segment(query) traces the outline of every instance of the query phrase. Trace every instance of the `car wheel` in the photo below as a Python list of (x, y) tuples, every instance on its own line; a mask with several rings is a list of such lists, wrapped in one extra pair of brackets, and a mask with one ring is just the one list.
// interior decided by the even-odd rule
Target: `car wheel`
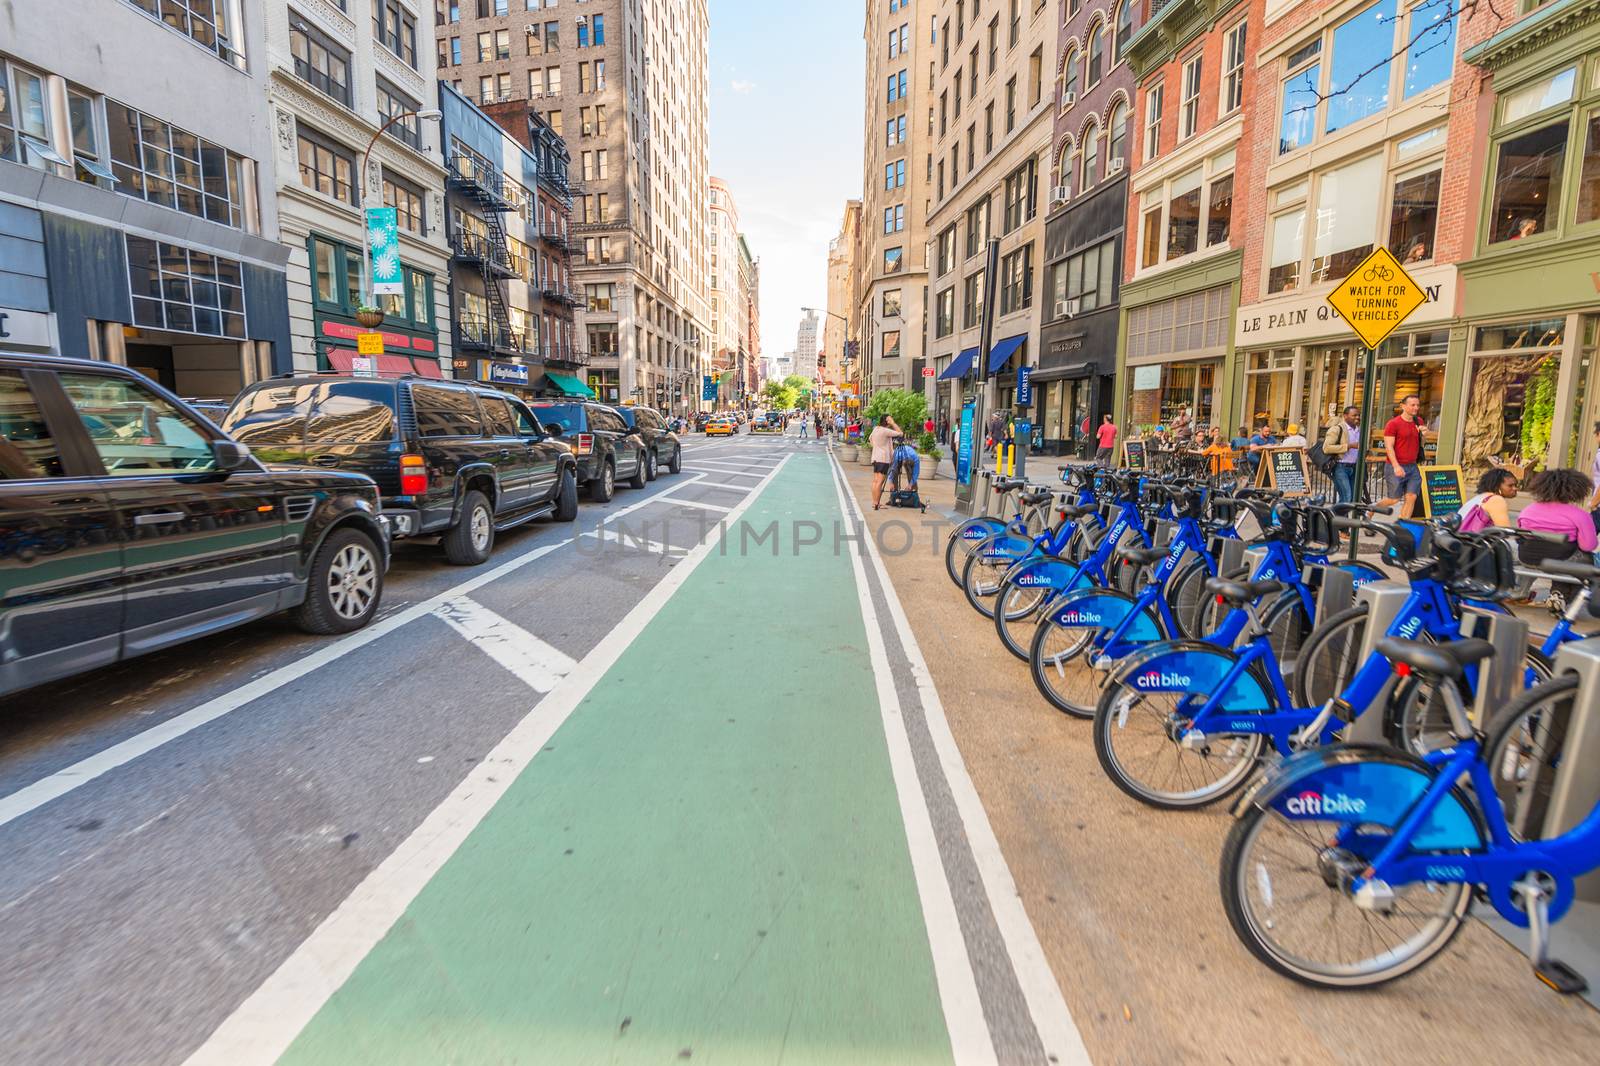
[(588, 493), (591, 501), (601, 503), (609, 502), (613, 497), (615, 489), (615, 469), (612, 460), (607, 460), (602, 465), (599, 476), (590, 481), (588, 488)]
[(384, 576), (379, 551), (371, 537), (355, 528), (337, 529), (327, 537), (314, 556), (308, 577), (305, 600), (294, 611), (294, 621), (307, 632), (322, 635), (348, 632), (364, 627), (375, 616), (381, 597)]
[(658, 476), (658, 459), (653, 446), (646, 454), (646, 479), (653, 482)]
[(646, 485), (648, 479), (645, 452), (636, 453), (634, 472), (628, 482), (629, 487), (635, 489), (643, 489)]
[(669, 472), (675, 475), (681, 473), (682, 466), (681, 451), (681, 446), (675, 446), (667, 467)]
[(447, 560), (454, 565), (478, 565), (489, 558), (494, 543), (494, 527), (493, 512), (486, 497), (478, 490), (469, 490), (464, 496), (460, 520), (444, 534), (441, 541)]
[(569, 467), (562, 471), (559, 477), (555, 501), (554, 520), (562, 522), (572, 522), (578, 515), (578, 501), (577, 480), (575, 470)]

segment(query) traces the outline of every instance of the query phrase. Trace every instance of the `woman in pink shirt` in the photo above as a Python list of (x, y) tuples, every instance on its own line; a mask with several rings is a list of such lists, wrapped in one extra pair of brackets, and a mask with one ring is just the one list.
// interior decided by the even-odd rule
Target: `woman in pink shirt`
[(1589, 479), (1577, 469), (1556, 468), (1536, 475), (1527, 486), (1536, 501), (1524, 508), (1516, 522), (1520, 529), (1561, 535), (1586, 553), (1596, 552), (1597, 536), (1593, 518), (1583, 506), (1592, 491)]

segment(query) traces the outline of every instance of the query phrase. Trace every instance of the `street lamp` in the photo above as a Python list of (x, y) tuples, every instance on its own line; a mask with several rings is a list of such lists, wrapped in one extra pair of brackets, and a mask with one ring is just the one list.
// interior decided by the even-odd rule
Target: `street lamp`
[[(395, 123), (408, 118), (415, 117), (422, 121), (439, 121), (442, 117), (442, 111), (434, 108), (411, 111), (401, 111), (389, 117), (374, 134), (363, 152), (360, 173), (360, 207), (364, 231), (366, 226), (366, 211), (367, 179), (370, 153), (381, 136)], [(368, 306), (375, 306), (371, 289), (371, 244), (363, 234), (364, 252), (362, 262), (361, 290), (363, 302)]]

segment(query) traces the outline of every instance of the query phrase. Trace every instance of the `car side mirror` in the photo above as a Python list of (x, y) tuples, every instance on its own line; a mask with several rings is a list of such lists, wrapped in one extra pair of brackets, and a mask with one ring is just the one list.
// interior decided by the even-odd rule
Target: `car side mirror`
[(217, 439), (212, 442), (212, 449), (216, 470), (227, 474), (242, 467), (250, 460), (251, 452), (247, 445), (228, 439)]

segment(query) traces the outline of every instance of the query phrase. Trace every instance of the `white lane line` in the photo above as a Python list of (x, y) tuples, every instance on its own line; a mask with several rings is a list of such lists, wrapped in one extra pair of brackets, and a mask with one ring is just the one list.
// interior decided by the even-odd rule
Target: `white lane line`
[(690, 549), (680, 547), (653, 540), (642, 538), (621, 530), (615, 531), (614, 535), (607, 535), (609, 531), (601, 530), (581, 534), (585, 538), (599, 538), (601, 545), (615, 545), (620, 548), (629, 549), (635, 548), (656, 554), (685, 556)]
[(670, 496), (661, 501), (674, 505), (724, 514), (730, 513), (734, 508), (697, 501), (685, 500)]
[(703, 487), (742, 492), (748, 491), (752, 486), (710, 480), (703, 475), (697, 484)]
[(706, 468), (715, 473), (736, 476), (760, 478), (765, 476), (766, 469), (754, 471), (744, 468), (747, 464), (735, 464), (725, 461), (701, 460), (695, 460), (693, 465), (697, 469)]
[[(0, 828), (5, 825), (182, 736), (355, 651), (436, 610), (439, 606), (503, 577), (576, 540), (570, 536), (520, 555), (345, 637), (322, 646), (306, 656), (266, 674), (0, 798)], [(700, 480), (699, 474), (675, 478), (672, 484), (602, 518), (602, 525), (651, 504), (677, 490)]]
[[(881, 629), (860, 554), (852, 549), (849, 554), (865, 630), (891, 766), (934, 967), (943, 1012), (956, 1064), (995, 1064), (998, 1058), (984, 1013), (971, 962), (906, 733), (902, 708), (884, 647)], [(848, 524), (851, 520), (844, 489), (836, 475), (834, 480), (841, 515)]]
[(440, 605), (433, 613), (504, 668), (541, 694), (550, 692), (576, 665), (576, 661), (526, 630), (469, 598), (459, 597)]
[[(918, 688), (930, 734), (1000, 933), (1031, 1016), (1049, 1060), (1061, 1066), (1088, 1066), (1092, 1062), (1037, 936), (984, 807), (951, 732), (939, 694), (893, 584), (888, 575), (874, 538), (870, 535), (863, 538)], [(865, 522), (853, 494), (845, 491), (851, 512)], [(837, 481), (843, 483), (843, 471), (835, 458)]]
[[(384, 861), (366, 877), (300, 945), (208, 1038), (187, 1061), (189, 1065), (243, 1066), (275, 1062), (402, 914), (616, 661), (711, 552), (721, 534), (714, 528), (580, 661), (563, 683), (542, 699)], [(782, 469), (781, 463), (734, 513), (737, 519)]]

